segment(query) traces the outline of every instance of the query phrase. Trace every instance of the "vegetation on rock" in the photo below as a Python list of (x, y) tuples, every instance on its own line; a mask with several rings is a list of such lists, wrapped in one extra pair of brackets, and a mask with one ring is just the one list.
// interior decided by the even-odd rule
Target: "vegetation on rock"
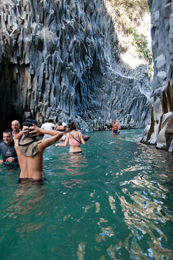
[[(118, 24), (119, 30), (128, 43), (133, 48), (135, 53), (140, 59), (144, 59), (148, 64), (150, 79), (153, 75), (153, 59), (150, 40), (148, 36), (148, 32), (150, 24), (150, 12), (147, 0), (110, 0), (111, 4), (115, 10), (116, 20)], [(127, 44), (121, 44), (120, 49), (121, 53), (126, 52), (129, 47)]]

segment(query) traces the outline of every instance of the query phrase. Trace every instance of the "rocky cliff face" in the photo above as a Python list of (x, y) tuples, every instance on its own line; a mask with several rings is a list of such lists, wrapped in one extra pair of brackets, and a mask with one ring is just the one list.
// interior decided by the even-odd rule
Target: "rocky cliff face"
[(156, 144), (157, 149), (165, 149), (171, 152), (172, 150), (173, 128), (173, 81), (172, 77), (173, 73), (173, 1), (169, 0), (150, 0), (148, 1), (151, 11), (151, 21), (152, 43), (152, 48), (154, 60), (154, 76), (152, 84), (152, 92), (151, 96), (153, 105), (152, 108), (151, 120), (151, 124), (146, 127), (142, 141), (151, 144)]
[(122, 128), (135, 128), (144, 127), (149, 122), (151, 106), (145, 91), (150, 89), (147, 71), (147, 67), (142, 65), (135, 69), (123, 63), (120, 56), (118, 36), (115, 30), (115, 23), (105, 7), (109, 1), (99, 0), (87, 0), (83, 1), (67, 0), (0, 0), (0, 100), (0, 109), (1, 113), (0, 130), (9, 127), (11, 119), (17, 119), (21, 121), (27, 117), (36, 118), (41, 125), (45, 117), (55, 120), (62, 120), (67, 123), (71, 120), (75, 121), (80, 129), (89, 131), (109, 128), (114, 117), (119, 122)]

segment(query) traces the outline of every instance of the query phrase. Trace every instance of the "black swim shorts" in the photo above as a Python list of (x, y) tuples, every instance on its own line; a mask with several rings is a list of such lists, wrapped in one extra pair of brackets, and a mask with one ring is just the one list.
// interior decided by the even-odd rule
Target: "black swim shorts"
[(18, 182), (16, 183), (19, 184), (29, 184), (38, 185), (42, 185), (48, 182), (49, 182), (46, 178), (42, 177), (41, 179), (37, 180), (36, 180), (32, 178), (19, 178)]

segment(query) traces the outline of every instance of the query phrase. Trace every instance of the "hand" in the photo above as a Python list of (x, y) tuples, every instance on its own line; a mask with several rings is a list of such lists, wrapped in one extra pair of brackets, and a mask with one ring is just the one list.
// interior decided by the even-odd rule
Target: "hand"
[(57, 147), (60, 145), (58, 144), (54, 145)]
[(27, 127), (29, 126), (23, 126), (22, 131), (23, 133), (27, 132), (29, 128)]
[(4, 164), (3, 163), (3, 160), (0, 160), (0, 165)]
[(31, 133), (29, 134), (33, 134), (33, 136), (38, 136), (42, 134), (41, 129), (34, 124), (32, 125), (34, 126), (29, 127), (30, 130), (34, 130), (29, 132)]
[(15, 161), (15, 158), (14, 157), (10, 157), (6, 159), (6, 163), (7, 162), (11, 163)]

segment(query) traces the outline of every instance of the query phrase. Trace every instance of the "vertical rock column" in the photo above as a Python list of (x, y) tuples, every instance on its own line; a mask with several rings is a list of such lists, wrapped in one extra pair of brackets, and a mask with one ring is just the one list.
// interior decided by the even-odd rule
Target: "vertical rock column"
[(173, 72), (173, 2), (164, 0), (157, 0), (152, 1), (148, 1), (150, 5), (152, 19), (151, 20), (152, 46), (154, 61), (154, 78), (152, 84), (152, 95), (151, 95), (153, 104), (152, 108), (151, 119), (151, 125), (146, 128), (142, 141), (151, 144), (156, 144), (157, 149), (164, 149), (172, 151), (172, 147), (171, 140), (173, 132), (173, 124), (171, 128), (173, 113), (173, 78), (172, 80)]

